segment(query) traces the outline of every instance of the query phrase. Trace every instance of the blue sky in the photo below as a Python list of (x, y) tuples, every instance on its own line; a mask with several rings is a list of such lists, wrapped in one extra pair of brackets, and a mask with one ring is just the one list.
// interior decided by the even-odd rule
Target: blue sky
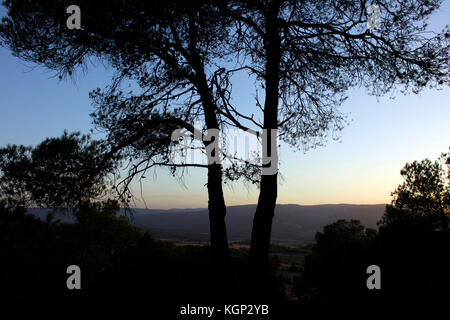
[[(342, 132), (340, 142), (329, 140), (326, 146), (311, 150), (306, 153), (293, 151), (283, 146), (281, 152), (281, 172), (284, 178), (279, 187), (278, 203), (314, 204), (335, 203), (386, 203), (390, 201), (390, 193), (402, 181), (399, 172), (404, 163), (427, 158), (435, 159), (450, 147), (450, 87), (439, 90), (427, 90), (418, 95), (408, 95), (396, 94), (394, 101), (388, 97), (377, 98), (367, 95), (364, 89), (355, 89), (349, 92), (349, 97), (340, 110), (350, 114), (351, 123)], [(51, 72), (24, 62), (12, 56), (7, 49), (0, 47), (0, 147), (10, 144), (35, 145), (47, 137), (61, 135), (64, 129), (86, 133), (92, 128), (90, 113), (94, 110), (88, 97), (90, 90), (108, 85), (112, 71), (101, 65), (91, 68), (87, 74), (78, 74), (74, 80), (61, 81)], [(149, 173), (142, 192), (149, 208), (207, 207), (206, 182), (206, 171), (201, 169), (190, 170), (184, 181), (186, 187), (173, 179), (165, 169), (158, 169), (155, 176)], [(256, 203), (259, 190), (241, 184), (225, 185), (227, 205)], [(446, 1), (440, 11), (430, 20), (430, 27), (439, 31), (448, 21), (450, 16), (450, 2)], [(253, 94), (252, 84), (241, 78), (234, 86), (244, 94)], [(248, 103), (251, 109), (253, 99), (243, 99), (238, 103)], [(4, 8), (0, 6), (0, 17), (5, 14)]]

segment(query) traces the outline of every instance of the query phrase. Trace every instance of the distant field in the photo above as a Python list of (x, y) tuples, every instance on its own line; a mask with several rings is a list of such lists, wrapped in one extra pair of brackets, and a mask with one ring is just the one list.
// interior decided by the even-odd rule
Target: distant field
[(272, 244), (271, 249), (270, 256), (279, 259), (280, 269), (287, 270), (291, 267), (292, 264), (296, 265), (296, 267), (301, 267), (303, 264), (306, 256), (311, 253), (312, 245), (310, 244), (299, 244), (295, 246), (292, 244), (288, 246), (281, 244)]
[[(297, 268), (302, 267), (305, 258), (311, 251), (313, 244), (292, 243), (288, 243), (272, 243), (271, 248), (270, 257), (279, 261), (279, 270), (288, 270), (294, 264)], [(232, 255), (242, 255), (247, 256), (249, 251), (250, 246), (244, 241), (230, 241), (230, 248), (232, 251)], [(204, 246), (208, 246), (209, 242), (181, 241), (173, 241), (166, 239), (160, 239), (160, 240), (173, 242), (175, 246), (194, 246), (199, 247)]]

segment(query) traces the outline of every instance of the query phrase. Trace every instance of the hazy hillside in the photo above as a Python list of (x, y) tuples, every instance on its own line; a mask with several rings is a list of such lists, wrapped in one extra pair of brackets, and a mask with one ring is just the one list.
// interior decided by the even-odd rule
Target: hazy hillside
[[(310, 206), (288, 205), (277, 205), (272, 234), (272, 241), (313, 241), (316, 232), (322, 230), (323, 226), (339, 219), (359, 219), (364, 226), (376, 228), (376, 224), (383, 214), (385, 205), (320, 205)], [(139, 210), (134, 216), (134, 224), (147, 228), (156, 236), (163, 237), (184, 239), (207, 240), (209, 230), (207, 209), (193, 211), (181, 212), (154, 212), (146, 213)], [(244, 206), (233, 206), (227, 208), (227, 222), (228, 236), (230, 240), (245, 240), (250, 238), (253, 215), (255, 211), (255, 205), (246, 205)]]
[[(323, 226), (339, 219), (359, 219), (364, 226), (376, 228), (376, 222), (380, 219), (384, 212), (385, 205), (357, 205), (340, 204), (336, 205), (314, 205), (310, 206), (290, 205), (277, 205), (272, 234), (272, 241), (300, 241), (309, 242), (313, 241), (316, 232), (322, 230)], [(132, 223), (151, 232), (154, 237), (178, 240), (205, 241), (209, 240), (209, 228), (208, 213), (206, 209), (184, 209), (162, 210), (135, 209), (132, 218)], [(255, 211), (255, 205), (227, 207), (227, 220), (228, 236), (230, 240), (246, 240), (250, 238), (253, 215)], [(54, 216), (64, 222), (73, 222), (73, 217), (68, 213), (61, 213)], [(31, 212), (44, 220), (47, 212), (42, 209), (32, 209)]]

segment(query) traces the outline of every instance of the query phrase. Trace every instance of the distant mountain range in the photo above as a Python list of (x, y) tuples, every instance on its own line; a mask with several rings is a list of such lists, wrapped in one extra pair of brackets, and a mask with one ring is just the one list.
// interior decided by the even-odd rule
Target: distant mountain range
[[(325, 225), (332, 223), (340, 219), (356, 219), (361, 221), (363, 226), (377, 228), (376, 223), (381, 219), (385, 208), (385, 204), (370, 205), (331, 204), (327, 205), (284, 205), (280, 204), (276, 206), (272, 232), (272, 242), (313, 242), (316, 232), (321, 231)], [(209, 241), (209, 222), (207, 209), (177, 209), (165, 210), (143, 209), (134, 209), (131, 218), (131, 222), (149, 232), (156, 238), (161, 238), (182, 241)], [(235, 241), (239, 240), (244, 241), (250, 239), (253, 216), (257, 205), (228, 206), (226, 220), (229, 240)], [(68, 213), (59, 213), (54, 216), (64, 222), (71, 223), (75, 219)], [(46, 217), (48, 210), (44, 209), (31, 209), (28, 211), (42, 219)]]

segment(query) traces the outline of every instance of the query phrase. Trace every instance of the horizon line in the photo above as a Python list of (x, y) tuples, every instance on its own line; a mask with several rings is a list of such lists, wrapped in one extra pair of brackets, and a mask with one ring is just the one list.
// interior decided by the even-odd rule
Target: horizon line
[[(388, 205), (388, 203), (376, 203), (372, 204), (358, 203), (336, 203), (314, 204), (306, 204), (286, 203), (279, 203), (281, 204), (276, 204), (276, 206), (281, 205), (286, 205), (301, 206), (305, 207), (310, 206), (323, 206), (338, 205), (361, 206), (371, 206), (384, 205)], [(165, 211), (174, 210), (208, 210), (208, 208), (206, 207), (180, 207), (168, 208), (164, 209), (162, 208), (140, 207), (133, 207), (129, 209), (150, 210), (167, 210)], [(252, 204), (241, 204), (225, 206), (228, 208), (230, 207), (249, 206), (255, 206), (258, 204), (256, 203)], [(121, 209), (125, 209), (122, 206)]]

